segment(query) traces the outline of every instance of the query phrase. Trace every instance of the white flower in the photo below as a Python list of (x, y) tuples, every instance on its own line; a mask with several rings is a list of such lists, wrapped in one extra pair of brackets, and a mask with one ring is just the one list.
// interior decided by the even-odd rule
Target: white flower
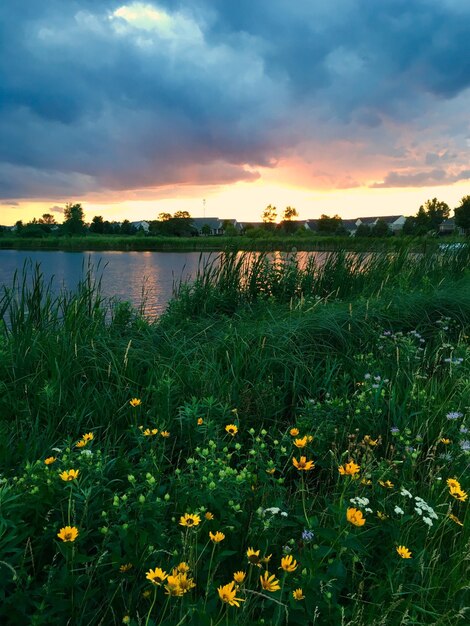
[(279, 514), (283, 517), (287, 517), (288, 515), (288, 513), (283, 511)]
[(402, 487), (400, 491), (400, 492), (402, 496), (406, 496), (411, 499), (413, 497), (411, 493), (406, 489)]
[(399, 508), (401, 507), (395, 506), (394, 511), (396, 514), (403, 515), (404, 513), (403, 509)]
[(423, 522), (427, 524), (430, 527), (434, 526), (433, 525), (433, 523), (431, 519), (427, 517), (423, 517)]

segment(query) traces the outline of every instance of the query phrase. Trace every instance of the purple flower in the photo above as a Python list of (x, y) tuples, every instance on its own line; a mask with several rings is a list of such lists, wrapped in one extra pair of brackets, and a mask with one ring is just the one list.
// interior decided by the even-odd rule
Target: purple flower
[(446, 415), (447, 419), (452, 420), (456, 420), (464, 416), (463, 415), (463, 414), (457, 411), (454, 411), (450, 412)]
[(391, 434), (398, 434), (400, 431), (398, 427), (394, 426), (390, 429)]
[(307, 529), (305, 529), (302, 533), (302, 540), (305, 542), (309, 542), (313, 540), (314, 536), (314, 532)]
[(470, 450), (470, 441), (468, 440), (464, 440), (460, 442), (460, 446), (463, 451), (465, 452), (469, 452)]

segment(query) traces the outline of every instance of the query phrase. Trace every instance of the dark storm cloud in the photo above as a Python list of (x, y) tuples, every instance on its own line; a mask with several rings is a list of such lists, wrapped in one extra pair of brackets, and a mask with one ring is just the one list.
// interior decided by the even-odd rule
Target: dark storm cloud
[[(334, 138), (369, 141), (366, 151), (373, 157), (395, 150), (381, 130), (386, 122), (424, 127), (427, 119), (444, 127), (438, 111), (442, 102), (464, 95), (470, 84), (470, 58), (467, 53), (469, 13), (457, 0), (383, 0), (379, 3), (362, 0), (337, 0), (327, 3), (302, 0), (293, 3), (287, 0), (220, 2), (201, 0), (140, 2), (140, 18), (130, 19), (128, 13), (112, 13), (125, 5), (136, 10), (132, 2), (109, 0), (4, 0), (0, 5), (0, 198), (76, 196), (90, 191), (129, 189), (180, 183), (213, 184), (256, 179), (255, 167), (275, 165), (276, 160), (294, 152), (302, 140), (318, 147)], [(429, 149), (423, 151), (423, 164), (437, 163)], [(142, 21), (143, 4), (151, 17)], [(456, 150), (456, 162), (466, 156)], [(340, 178), (349, 180), (346, 170)]]
[(450, 173), (442, 169), (435, 169), (433, 170), (410, 173), (391, 172), (387, 174), (383, 182), (371, 185), (372, 188), (412, 187), (442, 186), (470, 179), (470, 169), (462, 170), (456, 173)]

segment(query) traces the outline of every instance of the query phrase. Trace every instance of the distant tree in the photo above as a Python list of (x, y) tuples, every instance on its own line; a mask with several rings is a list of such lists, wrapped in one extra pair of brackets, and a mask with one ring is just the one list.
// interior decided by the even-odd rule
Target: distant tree
[(317, 223), (317, 229), (318, 233), (323, 234), (330, 235), (334, 235), (338, 229), (342, 226), (342, 220), (337, 214), (332, 217), (325, 214), (322, 214)]
[(466, 236), (470, 236), (470, 194), (462, 198), (459, 206), (455, 208), (454, 213), (455, 224), (460, 228), (462, 228)]
[(402, 233), (404, 235), (415, 235), (416, 233), (416, 219), (414, 216), (410, 216), (408, 217), (407, 217), (403, 226)]
[(372, 233), (371, 234), (371, 229), (369, 225), (367, 224), (363, 224), (361, 223), (357, 228), (355, 234), (356, 237), (370, 237)]
[(207, 236), (211, 234), (211, 228), (209, 224), (204, 224), (201, 229), (202, 234), (205, 236)]
[(266, 228), (272, 230), (274, 226), (277, 216), (277, 211), (276, 207), (269, 204), (264, 210), (262, 214), (262, 220)]
[(103, 234), (104, 232), (104, 221), (102, 216), (94, 216), (91, 223), (90, 228), (89, 227), (90, 232), (98, 234)]
[(280, 227), (285, 233), (290, 234), (296, 229), (296, 224), (292, 222), (297, 216), (298, 218), (298, 213), (296, 209), (292, 207), (287, 206), (284, 211), (283, 216)]
[(52, 214), (46, 213), (42, 215), (43, 216), (39, 219), (39, 223), (51, 226), (56, 224), (56, 222), (55, 218)]
[(169, 221), (171, 218), (172, 217), (170, 213), (167, 213), (163, 212), (158, 215), (158, 221)]
[(222, 226), (224, 234), (225, 235), (231, 237), (238, 236), (240, 233), (231, 220), (224, 220)]
[(176, 219), (183, 219), (190, 220), (191, 218), (191, 216), (189, 212), (185, 211), (178, 211), (174, 213), (173, 218)]
[(371, 230), (371, 235), (374, 237), (386, 237), (392, 235), (392, 233), (387, 223), (384, 220), (380, 219), (376, 223)]
[(120, 229), (120, 234), (125, 235), (130, 235), (134, 234), (136, 230), (129, 220), (125, 219), (122, 223)]
[(85, 230), (84, 213), (81, 203), (73, 204), (69, 203), (65, 205), (64, 214), (64, 218), (63, 229), (66, 234), (75, 235), (83, 234)]
[(23, 221), (21, 220), (19, 220), (15, 223), (14, 228), (15, 232), (18, 234), (20, 234), (24, 227)]
[(427, 200), (419, 209), (417, 217), (420, 217), (420, 220), (423, 221), (423, 213), (427, 219), (426, 227), (427, 225), (427, 230), (439, 231), (439, 225), (446, 219), (448, 219), (450, 212), (449, 206), (444, 202), (437, 200), (437, 198), (433, 198), (432, 200)]

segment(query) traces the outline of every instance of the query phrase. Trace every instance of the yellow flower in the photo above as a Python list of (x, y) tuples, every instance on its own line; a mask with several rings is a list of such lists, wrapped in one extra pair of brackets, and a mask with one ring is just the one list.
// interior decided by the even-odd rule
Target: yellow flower
[(296, 560), (295, 560), (291, 554), (281, 558), (281, 567), (284, 571), (289, 572), (293, 572), (297, 569), (298, 565)]
[(79, 470), (71, 469), (69, 471), (65, 470), (61, 473), (59, 475), (62, 480), (67, 481), (72, 481), (78, 478)]
[(200, 521), (201, 521), (199, 515), (195, 514), (191, 514), (185, 513), (183, 517), (181, 515), (179, 524), (186, 527), (193, 527), (199, 525)]
[(170, 432), (165, 430), (166, 431), (161, 431), (160, 434), (162, 437), (166, 438), (170, 437)]
[(129, 403), (132, 407), (136, 407), (141, 405), (142, 402), (141, 401), (139, 398), (132, 398), (129, 402)]
[(202, 417), (200, 417), (199, 419), (198, 417), (197, 424), (198, 425), (202, 425), (204, 422)]
[(447, 445), (451, 443), (451, 440), (447, 438), (442, 438), (440, 439), (440, 443), (443, 443), (441, 444)]
[(458, 519), (458, 517), (452, 514), (449, 514), (449, 518), (457, 524), (463, 527), (463, 523)]
[(275, 473), (276, 469), (274, 468), (269, 468), (265, 470), (269, 475), (273, 475)]
[(397, 545), (396, 550), (400, 557), (404, 559), (408, 559), (412, 558), (412, 554), (409, 549), (404, 546), (398, 546)]
[(205, 519), (210, 521), (214, 519), (214, 515), (210, 512), (208, 510), (205, 514)]
[(450, 495), (451, 495), (458, 500), (463, 502), (467, 500), (468, 499), (468, 495), (465, 491), (461, 489), (460, 485), (457, 487), (450, 487)]
[(179, 576), (169, 575), (167, 579), (167, 585), (165, 586), (166, 592), (165, 590), (166, 595), (173, 596), (182, 596), (184, 592), (180, 585)]
[(209, 536), (213, 543), (219, 543), (225, 539), (225, 534), (219, 531), (217, 531), (214, 535), (210, 530), (209, 532)]
[(386, 488), (390, 489), (394, 487), (394, 484), (389, 480), (385, 481), (379, 480), (379, 484), (385, 488)]
[(259, 554), (260, 556), (260, 550), (255, 551), (253, 548), (248, 547), (247, 551), (247, 555), (248, 561), (252, 564), (259, 565), (260, 561)]
[(125, 615), (122, 620), (122, 623), (125, 624), (129, 624), (131, 620), (131, 619), (129, 615)]
[(167, 573), (160, 568), (155, 568), (154, 570), (150, 569), (146, 574), (146, 579), (150, 581), (153, 584), (157, 586), (161, 586), (162, 584), (168, 577)]
[(56, 535), (64, 542), (74, 542), (76, 539), (79, 533), (77, 527), (66, 526), (62, 528), (61, 528), (59, 533)]
[(182, 573), (181, 574), (189, 572), (190, 568), (188, 564), (186, 562), (183, 562), (179, 563), (176, 569), (178, 573)]
[(314, 437), (311, 435), (307, 435), (307, 439), (308, 443), (311, 443), (313, 441)]
[(376, 446), (378, 443), (378, 439), (372, 439), (370, 435), (365, 435), (363, 441), (364, 443), (372, 447)]
[(221, 601), (230, 605), (230, 606), (234, 606), (239, 607), (240, 605), (239, 603), (244, 601), (244, 599), (236, 597), (235, 581), (231, 581), (230, 583), (224, 586), (218, 587), (218, 591), (219, 597)]
[(301, 456), (299, 461), (294, 457), (292, 460), (294, 466), (300, 471), (307, 471), (311, 470), (315, 468), (314, 461), (312, 460), (307, 461), (305, 456)]
[(246, 573), (242, 571), (238, 571), (234, 573), (233, 577), (235, 582), (239, 584), (241, 584), (244, 582), (246, 575)]
[(388, 516), (384, 513), (380, 511), (377, 511), (377, 517), (382, 521), (388, 519)]
[(179, 573), (178, 575), (178, 579), (179, 587), (184, 595), (186, 593), (188, 592), (193, 588), (196, 586), (192, 577), (188, 577), (188, 573)]
[(361, 480), (361, 484), (366, 486), (370, 486), (372, 483), (373, 482), (369, 479), (364, 478)]
[(228, 424), (227, 426), (226, 424), (225, 431), (228, 433), (233, 436), (237, 434), (238, 430), (238, 428), (236, 425), (232, 424)]
[(353, 476), (359, 473), (360, 471), (360, 465), (356, 464), (353, 460), (350, 460), (349, 462), (345, 464), (338, 467), (338, 470), (341, 475), (346, 475)]
[(77, 442), (75, 447), (80, 448), (82, 448), (86, 446), (88, 442), (83, 439)]
[(362, 526), (364, 525), (366, 520), (365, 519), (361, 511), (355, 508), (348, 508), (346, 513), (347, 519), (350, 523), (356, 526)]
[(148, 599), (151, 595), (151, 591), (147, 590), (144, 590), (142, 594), (142, 596), (146, 599)]
[(295, 589), (292, 593), (294, 600), (299, 601), (300, 601), (306, 598), (305, 597), (301, 588)]
[(94, 434), (91, 432), (90, 432), (82, 435), (82, 439), (87, 442), (90, 441), (92, 441), (94, 438)]
[(45, 459), (44, 462), (46, 465), (50, 465), (54, 463), (57, 459), (56, 457), (52, 457), (52, 456)]
[(450, 478), (446, 481), (449, 488), (456, 488), (460, 489), (461, 487), (460, 483), (456, 479)]
[(290, 435), (294, 437), (298, 436), (299, 434), (299, 429), (295, 428), (291, 428), (290, 431)]
[(263, 589), (270, 592), (274, 592), (280, 589), (279, 580), (275, 578), (274, 574), (270, 576), (268, 571), (265, 571), (263, 575), (260, 576), (260, 582)]
[(270, 555), (266, 555), (260, 559), (261, 563), (266, 564), (268, 564), (270, 562), (272, 555), (273, 554), (268, 554)]
[(307, 444), (307, 436), (302, 437), (304, 438), (298, 438), (294, 440), (294, 445), (298, 448), (304, 448)]
[(129, 570), (133, 568), (133, 564), (132, 563), (128, 563), (126, 564), (122, 564), (119, 569), (119, 570), (121, 573), (125, 573), (129, 571)]
[(158, 429), (155, 428), (153, 429), (146, 428), (143, 432), (143, 435), (147, 437), (156, 435), (158, 433)]

